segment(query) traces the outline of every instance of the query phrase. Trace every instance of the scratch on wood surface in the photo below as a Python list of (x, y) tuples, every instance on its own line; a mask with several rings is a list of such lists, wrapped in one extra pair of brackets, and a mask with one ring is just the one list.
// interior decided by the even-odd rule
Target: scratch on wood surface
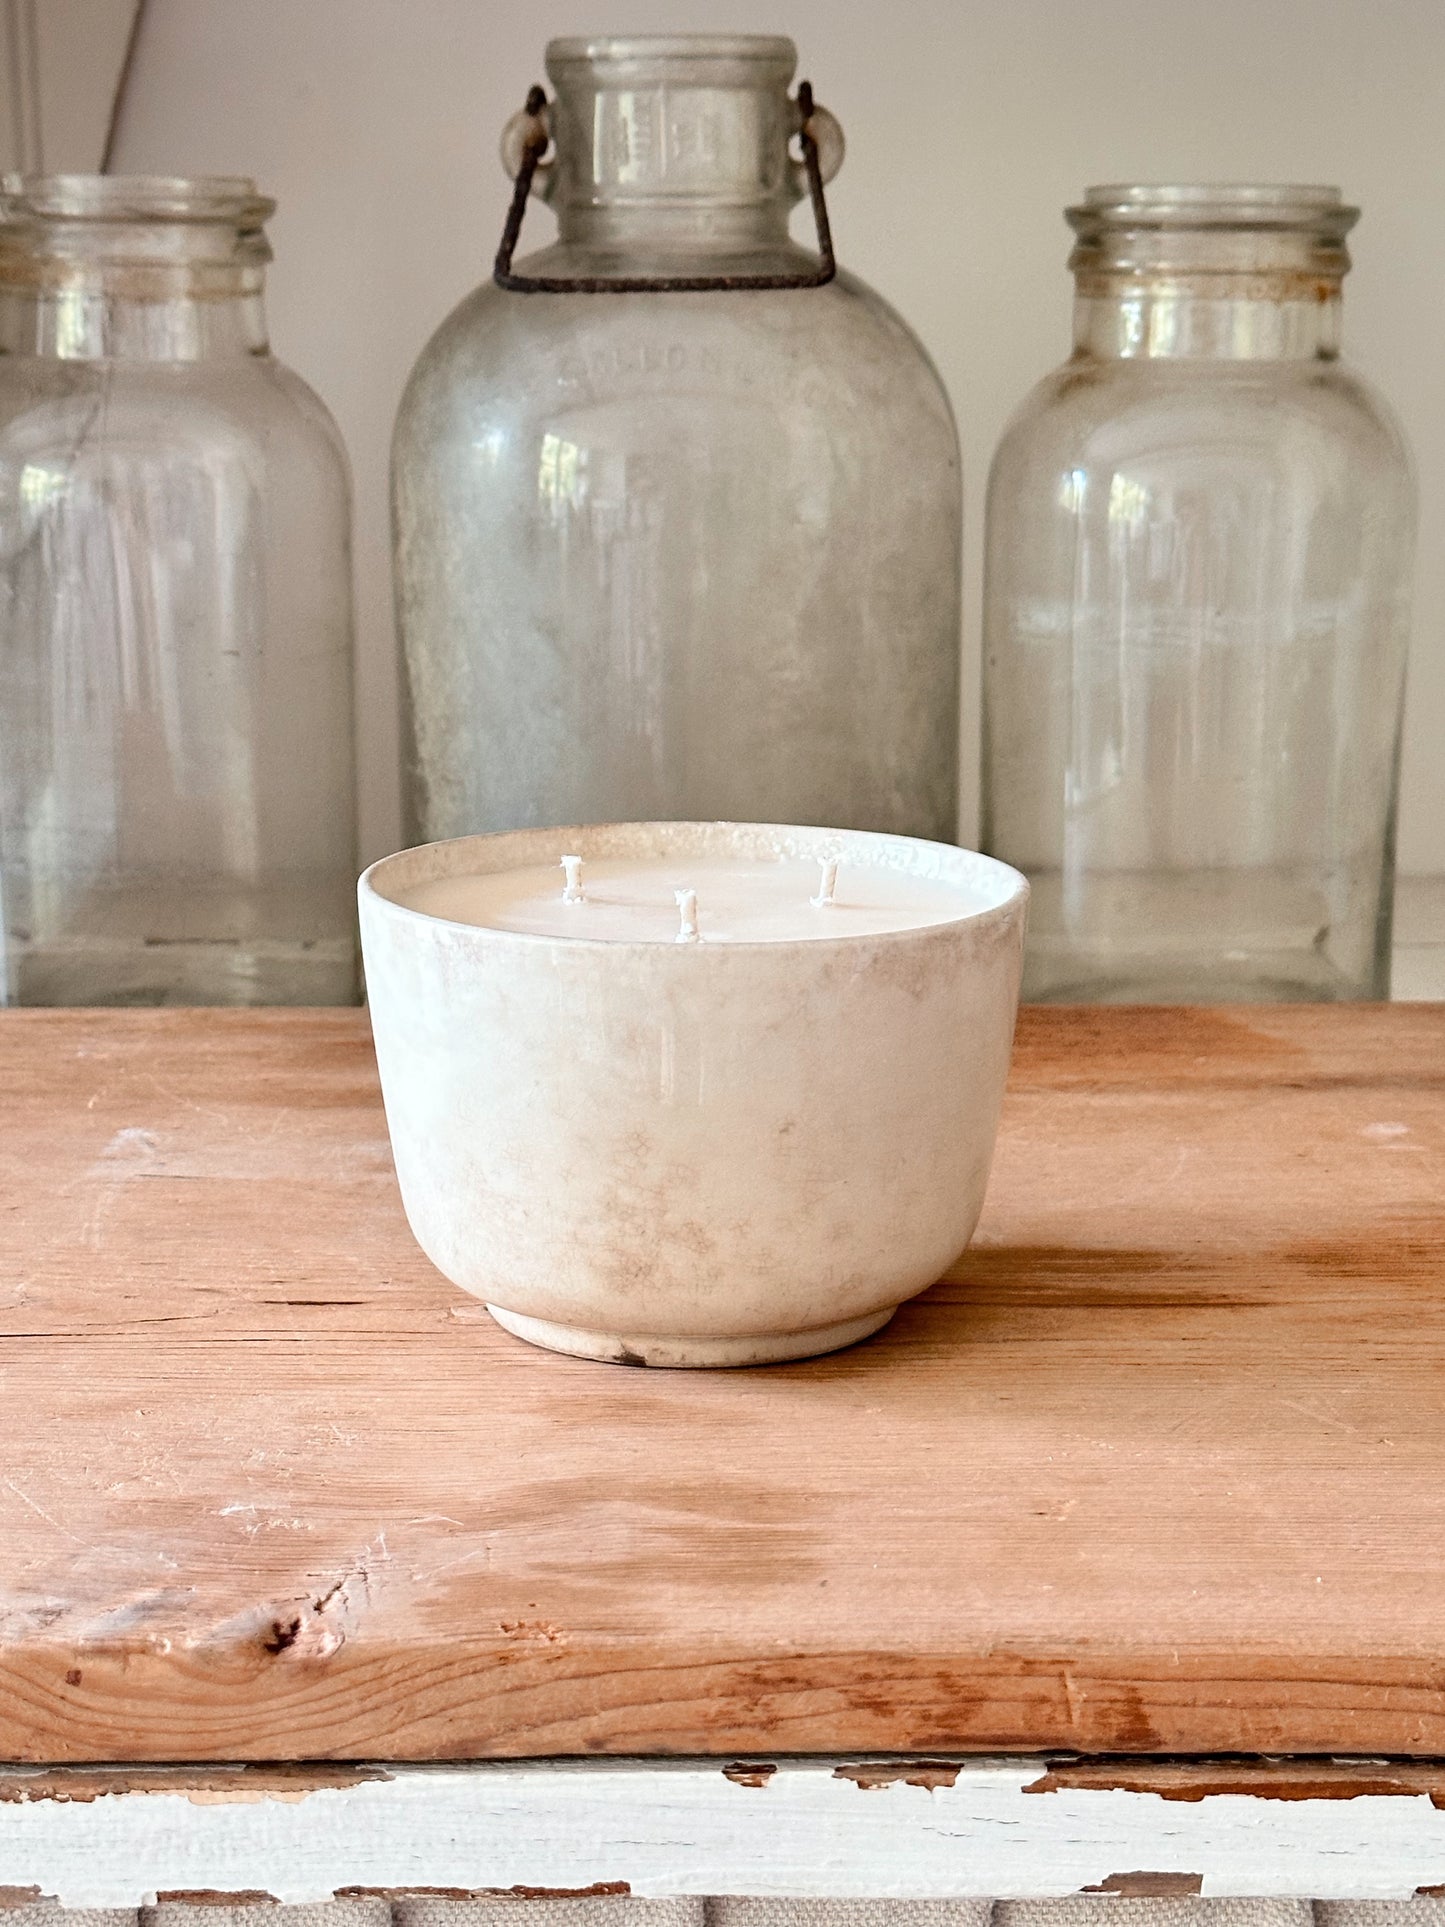
[(1083, 1731), (1082, 1712), (1082, 1696), (1069, 1668), (1063, 1668), (1060, 1676), (1066, 1703), (1070, 1728), (1076, 1731)]
[(141, 1168), (148, 1168), (159, 1146), (159, 1141), (155, 1133), (143, 1127), (130, 1126), (117, 1129), (103, 1149), (99, 1158), (91, 1168), (93, 1174), (103, 1174), (107, 1164), (120, 1160), (129, 1160)]
[(128, 1183), (135, 1178), (163, 1174), (167, 1166), (158, 1156), (159, 1140), (155, 1132), (140, 1126), (125, 1126), (115, 1131), (85, 1174), (94, 1187), (92, 1198), (80, 1228), (80, 1240), (93, 1249), (101, 1248), (110, 1213)]
[(76, 1544), (85, 1544), (84, 1540), (64, 1526), (8, 1477), (0, 1481), (33, 1512), (53, 1528)]
[(1330, 1426), (1349, 1435), (1358, 1435), (1359, 1428), (1329, 1413), (1318, 1410), (1314, 1405), (1295, 1399), (1283, 1398), (1278, 1401), (1282, 1408), (1296, 1411), (1320, 1425)]
[(487, 1565), (492, 1564), (493, 1550), (491, 1543), (484, 1541), (481, 1545), (431, 1568), (418, 1568), (411, 1573), (414, 1581), (433, 1581), (443, 1574), (480, 1559)]

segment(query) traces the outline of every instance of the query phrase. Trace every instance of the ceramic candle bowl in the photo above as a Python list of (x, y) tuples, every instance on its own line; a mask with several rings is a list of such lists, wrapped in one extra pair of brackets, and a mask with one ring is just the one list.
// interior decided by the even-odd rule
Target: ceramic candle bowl
[[(981, 1209), (1010, 1053), (1028, 886), (1011, 868), (956, 847), (859, 832), (717, 824), (655, 824), (529, 831), (428, 845), (382, 860), (360, 879), (360, 919), (372, 1022), (398, 1178), (411, 1229), (434, 1264), (513, 1332), (543, 1347), (620, 1363), (668, 1366), (738, 1366), (824, 1353), (875, 1332), (903, 1300), (932, 1284), (964, 1251)], [(683, 910), (679, 935), (610, 941), (453, 922), (405, 904), (442, 880), (549, 866), (559, 894), (576, 881), (561, 859), (576, 854), (587, 865), (663, 864), (665, 883), (687, 884), (690, 863), (734, 864), (743, 890), (759, 865), (775, 890), (779, 861), (812, 867), (836, 857), (838, 905), (878, 892), (929, 892), (934, 922), (838, 935), (799, 888), (798, 928), (827, 933), (750, 942), (745, 918), (711, 940), (706, 887)]]

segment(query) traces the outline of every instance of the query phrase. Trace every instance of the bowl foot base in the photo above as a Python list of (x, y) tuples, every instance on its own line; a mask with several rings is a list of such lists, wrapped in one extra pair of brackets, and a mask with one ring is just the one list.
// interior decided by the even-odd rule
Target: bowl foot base
[(488, 1304), (492, 1317), (506, 1330), (535, 1346), (575, 1356), (614, 1364), (667, 1368), (703, 1368), (742, 1367), (800, 1359), (835, 1351), (871, 1336), (890, 1320), (897, 1306), (835, 1324), (801, 1332), (743, 1337), (697, 1337), (612, 1333), (578, 1328), (528, 1317)]

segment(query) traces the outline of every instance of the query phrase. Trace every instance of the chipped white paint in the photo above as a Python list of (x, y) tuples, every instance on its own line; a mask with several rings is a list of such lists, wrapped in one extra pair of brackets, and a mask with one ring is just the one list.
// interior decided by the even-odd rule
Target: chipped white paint
[(808, 1758), (754, 1773), (763, 1784), (738, 1784), (714, 1761), (533, 1762), (390, 1770), (390, 1778), (308, 1791), (208, 1790), (0, 1800), (0, 1887), (33, 1888), (70, 1906), (138, 1906), (165, 1890), (264, 1891), (291, 1903), (324, 1898), (341, 1888), (580, 1889), (624, 1881), (635, 1895), (739, 1893), (780, 1896), (1013, 1897), (1067, 1895), (1137, 1871), (1199, 1876), (1203, 1894), (1396, 1899), (1445, 1881), (1445, 1815), (1423, 1793), (1292, 1800), (1223, 1792), (1189, 1802), (1118, 1790), (1025, 1791), (1044, 1770), (1036, 1759), (971, 1759), (950, 1785), (862, 1787), (835, 1774), (835, 1760)]

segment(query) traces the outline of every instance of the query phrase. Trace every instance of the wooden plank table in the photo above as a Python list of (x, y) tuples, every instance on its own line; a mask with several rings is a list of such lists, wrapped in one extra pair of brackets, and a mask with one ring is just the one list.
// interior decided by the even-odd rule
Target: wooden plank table
[[(1176, 1891), (1406, 1892), (1445, 1881), (1445, 1614), (1445, 1006), (1025, 1011), (990, 1199), (976, 1244), (954, 1273), (868, 1344), (832, 1358), (732, 1374), (627, 1372), (530, 1351), (439, 1278), (409, 1240), (395, 1190), (362, 1012), (5, 1012), (0, 1025), (0, 1723), (0, 1884), (123, 1905), (145, 1892), (225, 1886), (242, 1834), (277, 1863), (241, 1884), (298, 1897), (347, 1885), (785, 1892), (1052, 1892), (1141, 1880)], [(1201, 1760), (1217, 1755), (1407, 1755), (1374, 1767)], [(1361, 1836), (1373, 1872), (1323, 1885), (1343, 1828)], [(121, 1870), (111, 1828), (135, 1825), (153, 1845)], [(332, 1815), (323, 1850), (299, 1837), (312, 1800)]]

